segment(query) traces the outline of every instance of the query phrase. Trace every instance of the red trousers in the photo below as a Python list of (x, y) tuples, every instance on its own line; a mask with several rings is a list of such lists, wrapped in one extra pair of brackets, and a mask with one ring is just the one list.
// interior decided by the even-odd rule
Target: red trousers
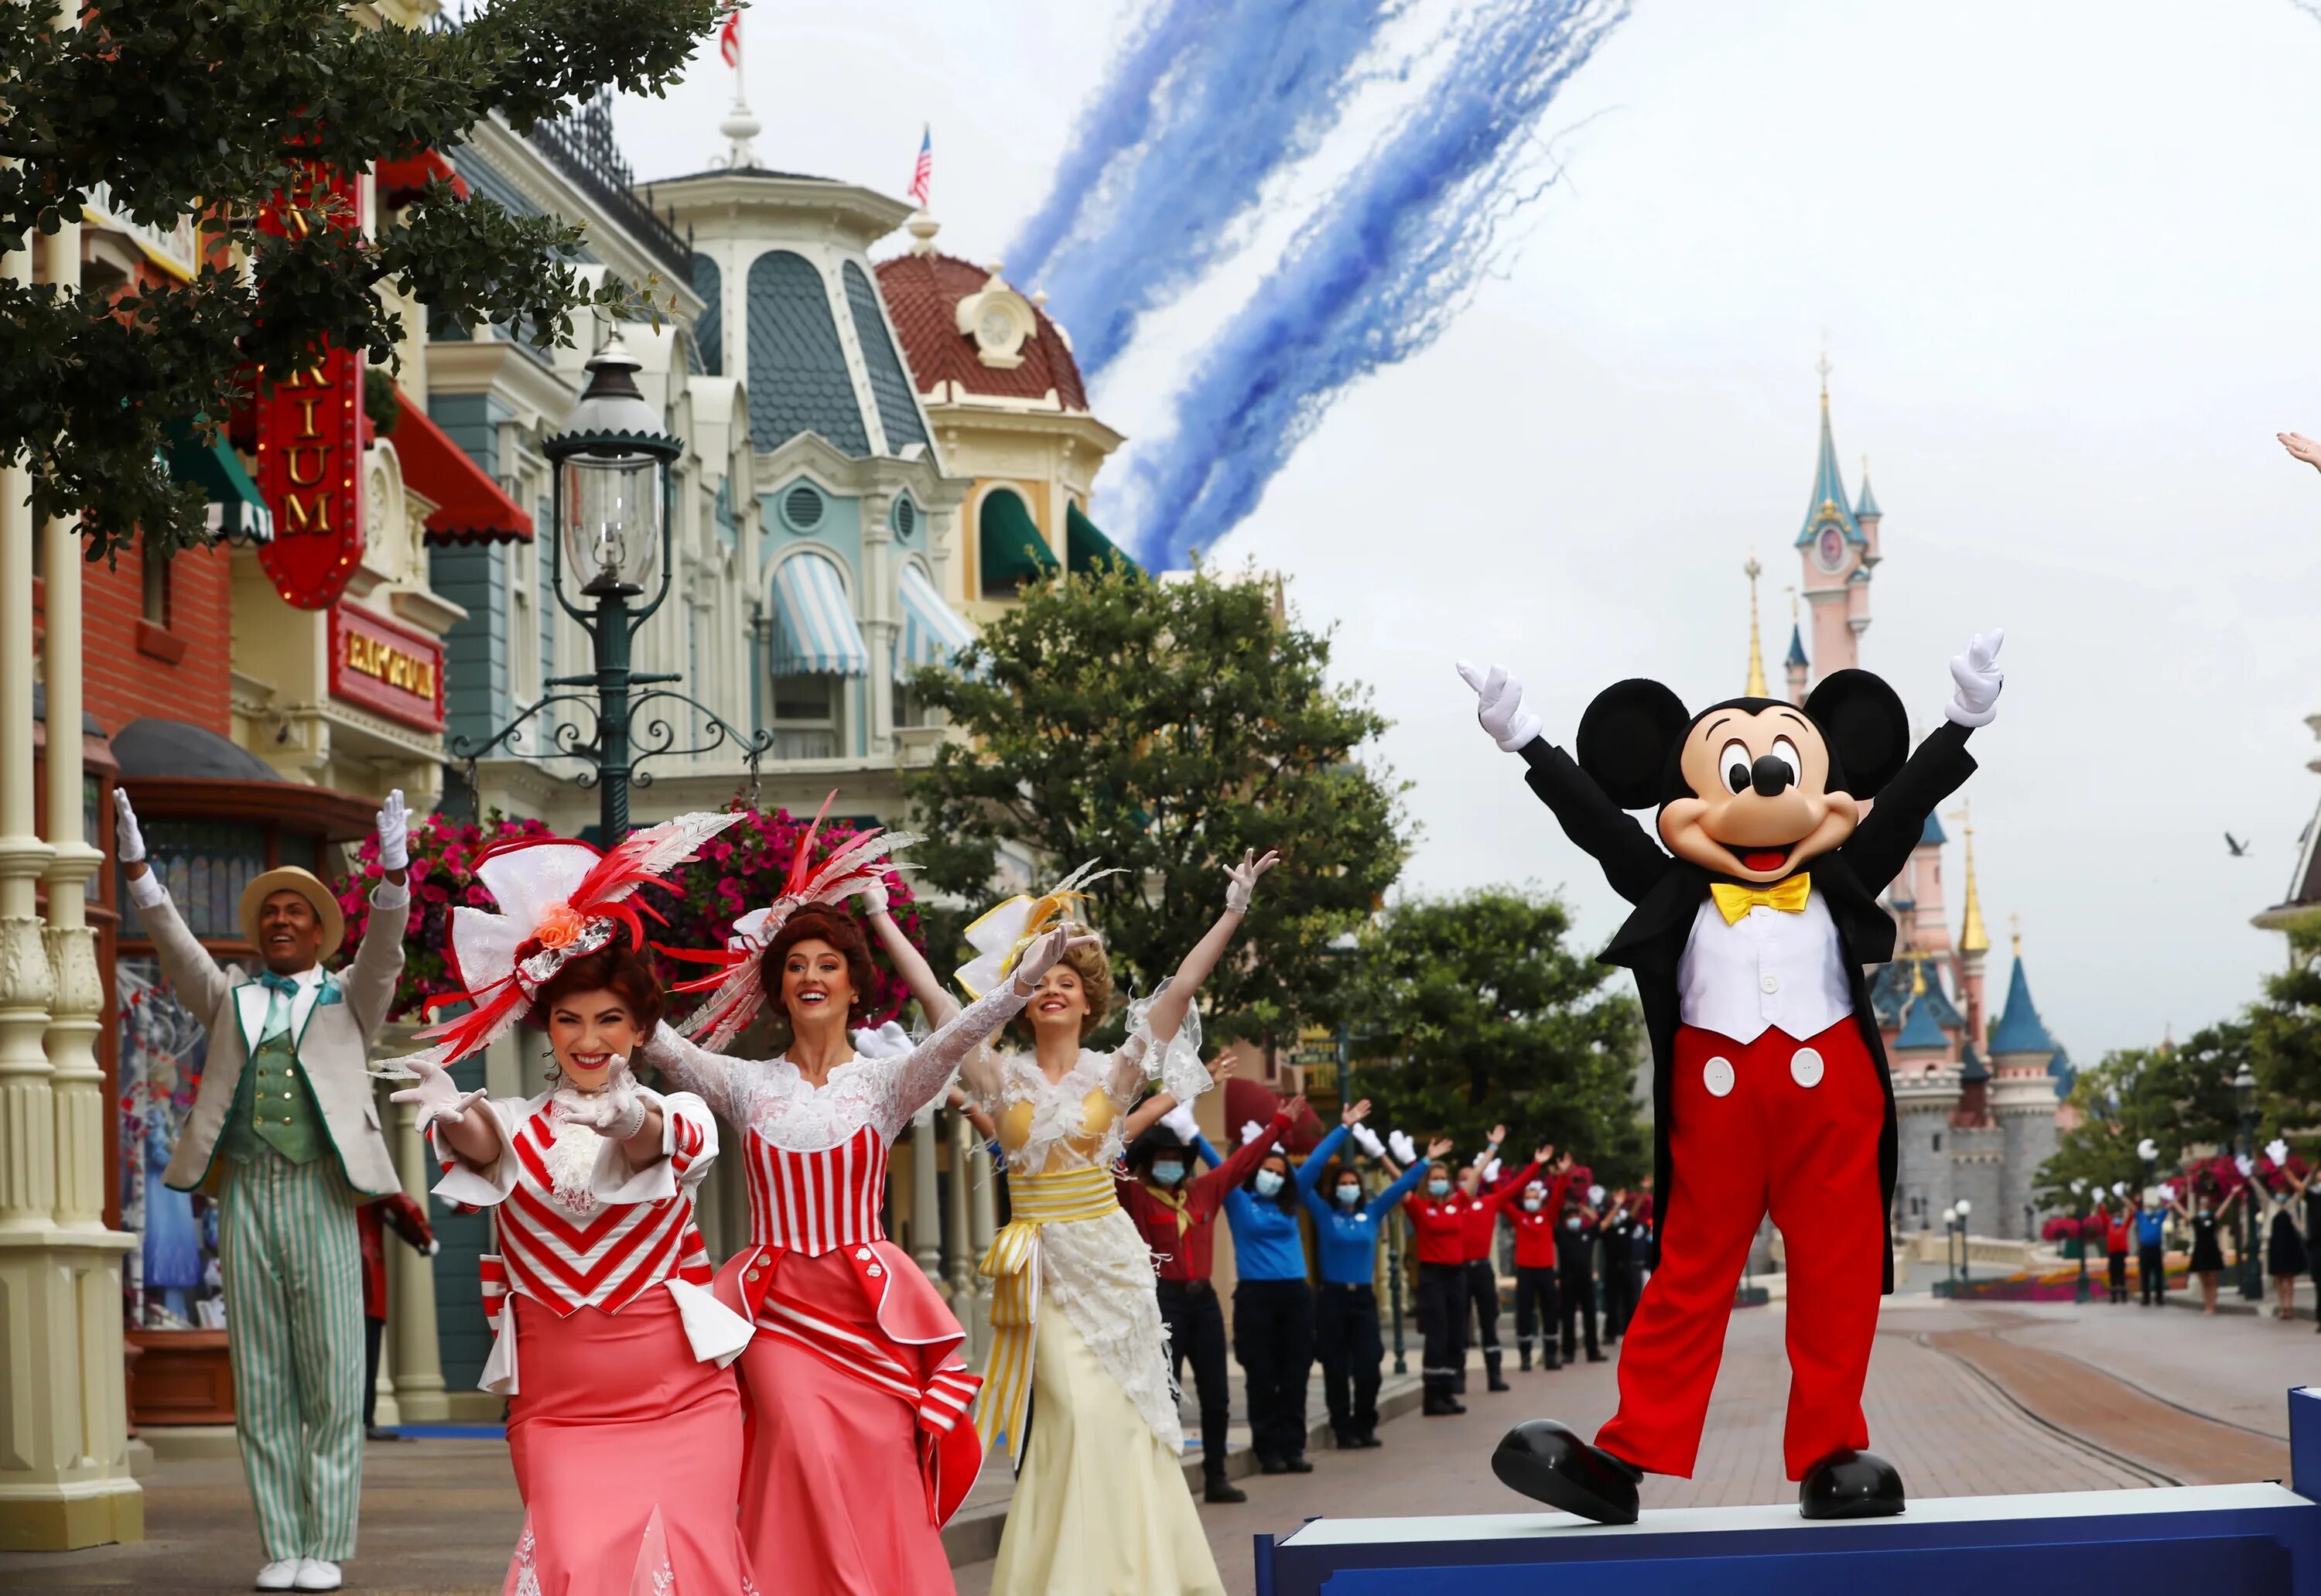
[(1787, 1271), (1787, 1352), (1792, 1376), (1783, 1448), (1791, 1481), (1835, 1451), (1869, 1445), (1861, 1400), (1880, 1305), (1886, 1236), (1878, 1155), (1885, 1113), (1883, 1091), (1855, 1019), (1849, 1017), (1803, 1044), (1773, 1028), (1748, 1044), (1687, 1026), (1675, 1037), (1670, 1135), (1672, 1168), (1660, 1258), (1630, 1324), (1618, 1361), (1619, 1409), (1596, 1437), (1597, 1446), (1645, 1472), (1690, 1477), (1737, 1285), (1754, 1236), (1768, 1211), (1784, 1236)]

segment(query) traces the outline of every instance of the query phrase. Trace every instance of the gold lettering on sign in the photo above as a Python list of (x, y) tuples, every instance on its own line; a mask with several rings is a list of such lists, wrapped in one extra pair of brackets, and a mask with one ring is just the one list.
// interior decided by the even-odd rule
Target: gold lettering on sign
[(326, 491), (303, 495), (294, 489), (284, 494), (287, 526), (283, 530), (292, 534), (331, 532), (331, 497)]
[(350, 631), (346, 635), (345, 667), (379, 681), (387, 686), (431, 701), (434, 698), (436, 661), (396, 648), (384, 640)]

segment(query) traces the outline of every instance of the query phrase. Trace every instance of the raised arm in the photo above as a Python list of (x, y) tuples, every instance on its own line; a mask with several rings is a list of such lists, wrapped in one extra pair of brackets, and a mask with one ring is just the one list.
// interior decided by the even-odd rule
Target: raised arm
[[(1330, 1132), (1313, 1150), (1297, 1170), (1295, 1177), (1301, 1193), (1311, 1193), (1329, 1163), (1349, 1138), (1352, 1120)], [(1367, 1101), (1361, 1106), (1367, 1109)]]
[(1389, 1208), (1403, 1203), (1412, 1195), (1424, 1176), (1426, 1165), (1422, 1162), (1414, 1162), (1409, 1167), (1402, 1171), (1375, 1201), (1382, 1208)]
[(919, 1002), (930, 1026), (941, 1027), (960, 1014), (961, 1006), (936, 974), (915, 944), (912, 943), (891, 916), (888, 893), (882, 880), (874, 880), (859, 893), (869, 925), (912, 995)]
[(1878, 794), (1876, 803), (1841, 852), (1865, 884), (1874, 887), (1898, 876), (1923, 839), (1925, 819), (1973, 773), (1977, 763), (1965, 746), (1970, 732), (1995, 719), (1995, 706), (2005, 679), (1995, 661), (2003, 640), (2003, 630), (1977, 634), (1950, 665), (1955, 690), (1945, 709), (1945, 724), (1925, 738), (1902, 768)]
[(405, 937), (409, 917), (409, 896), (406, 885), (408, 857), (408, 820), (402, 790), (392, 789), (376, 816), (378, 857), (385, 876), (369, 896), (371, 911), (360, 943), (343, 979), (344, 993), (352, 1015), (365, 1039), (374, 1038), (385, 1022), (405, 965)]
[(894, 1072), (887, 1107), (891, 1122), (886, 1128), (891, 1136), (923, 1107), (942, 1095), (969, 1054), (1024, 1008), (1047, 971), (1060, 959), (1068, 946), (1092, 939), (1072, 937), (1066, 927), (1057, 927), (1040, 937), (1025, 953), (1013, 977), (951, 1017), (904, 1058)]
[[(1193, 1180), (1188, 1190), (1188, 1202), (1198, 1200), (1213, 1207), (1221, 1201), (1224, 1193), (1241, 1186), (1273, 1148), (1275, 1143), (1287, 1133), (1294, 1119), (1295, 1109), (1303, 1100), (1295, 1098), (1282, 1107), (1269, 1126), (1208, 1172)], [(1214, 1157), (1215, 1150), (1207, 1147), (1204, 1137), (1205, 1155)]]
[(150, 870), (141, 829), (127, 793), (116, 787), (114, 796), (116, 810), (115, 854), (123, 865), (129, 896), (155, 949), (161, 971), (187, 1007), (205, 1024), (218, 1011), (232, 983), (222, 968), (182, 921), (158, 875)]
[(1188, 953), (1173, 976), (1153, 998), (1144, 1017), (1152, 1044), (1165, 1045), (1175, 1036), (1197, 990), (1214, 968), (1248, 913), (1257, 880), (1280, 862), (1279, 853), (1270, 851), (1261, 857), (1247, 850), (1240, 864), (1226, 868), (1229, 882), (1224, 912)]
[(671, 1084), (702, 1097), (715, 1112), (738, 1126), (744, 1125), (747, 1117), (741, 1110), (741, 1084), (752, 1066), (751, 1062), (703, 1049), (679, 1034), (665, 1020), (660, 1023), (642, 1048), (644, 1058)]

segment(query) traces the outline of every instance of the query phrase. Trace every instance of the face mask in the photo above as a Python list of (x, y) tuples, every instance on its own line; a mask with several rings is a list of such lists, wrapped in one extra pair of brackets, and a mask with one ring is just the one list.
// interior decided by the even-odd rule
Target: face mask
[(2203, 1203), (2198, 1210), (2199, 1217), (2206, 1218), (2210, 1216), (2211, 1210), (2208, 1205)]
[(1152, 1167), (1152, 1173), (1156, 1181), (1164, 1185), (1173, 1185), (1183, 1180), (1187, 1168), (1182, 1163), (1164, 1162), (1155, 1162)]
[(1284, 1179), (1279, 1172), (1269, 1170), (1261, 1170), (1255, 1176), (1254, 1184), (1255, 1190), (1259, 1195), (1270, 1198), (1278, 1195), (1284, 1186)]
[(1526, 1211), (1536, 1212), (1543, 1207), (1542, 1200), (1535, 1199), (1530, 1199), (1525, 1200), (1522, 1206)]
[(1336, 1189), (1336, 1199), (1342, 1207), (1351, 1208), (1356, 1207), (1360, 1202), (1362, 1195), (1360, 1186), (1342, 1185)]
[(1437, 1199), (1447, 1198), (1451, 1189), (1449, 1181), (1442, 1180), (1429, 1181), (1427, 1188), (1430, 1195)]
[(1570, 1217), (1565, 1221), (1567, 1228), (1573, 1231), (1577, 1231), (1581, 1228), (1582, 1221), (1579, 1217)]

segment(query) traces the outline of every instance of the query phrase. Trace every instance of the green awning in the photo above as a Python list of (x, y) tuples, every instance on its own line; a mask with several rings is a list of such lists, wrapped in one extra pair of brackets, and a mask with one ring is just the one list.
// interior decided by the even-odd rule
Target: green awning
[(1067, 547), (1069, 570), (1075, 574), (1101, 570), (1115, 561), (1130, 570), (1142, 570), (1135, 561), (1116, 546), (1075, 504), (1067, 509)]
[(177, 480), (201, 487), (208, 501), (207, 526), (213, 535), (237, 542), (270, 543), (273, 533), (271, 512), (223, 432), (207, 446), (190, 425), (170, 424), (163, 460), (167, 469)]
[(1053, 575), (1060, 567), (1020, 497), (1011, 491), (999, 490), (986, 497), (979, 512), (979, 542), (982, 593), (986, 597), (1011, 597), (1024, 583)]

